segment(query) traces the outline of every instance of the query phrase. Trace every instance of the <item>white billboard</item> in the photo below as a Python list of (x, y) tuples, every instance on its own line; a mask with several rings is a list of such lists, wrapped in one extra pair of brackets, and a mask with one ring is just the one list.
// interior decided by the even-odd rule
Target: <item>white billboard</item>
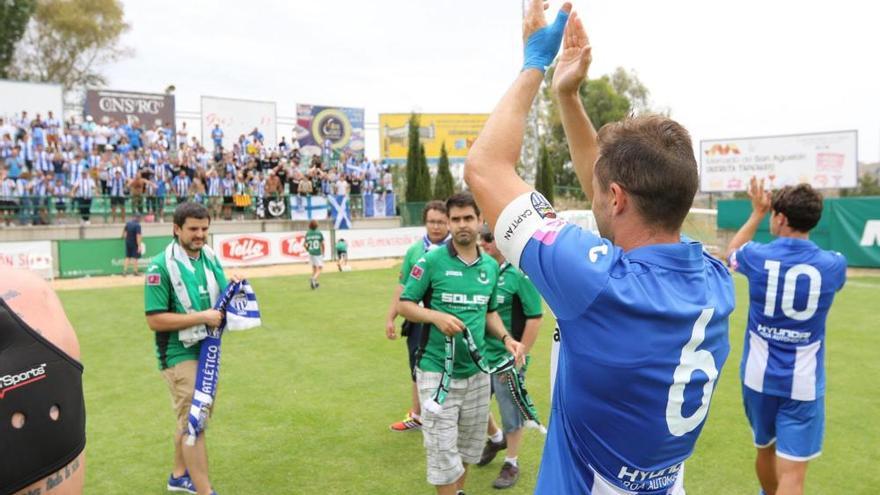
[[(292, 232), (267, 232), (240, 234), (213, 234), (213, 248), (223, 267), (270, 265), (309, 262), (308, 254), (304, 246), (305, 230)], [(411, 244), (423, 237), (424, 227), (409, 227), (392, 229), (363, 229), (339, 230), (335, 232), (337, 240), (343, 239), (347, 242), (349, 259), (361, 259), (402, 257)], [(330, 243), (330, 231), (322, 230), (325, 244), (325, 260), (330, 260), (335, 248)]]
[(268, 147), (274, 147), (278, 144), (276, 127), (277, 123), (276, 102), (271, 102), (201, 96), (201, 123), (202, 143), (208, 150), (212, 149), (213, 143), (211, 135), (216, 123), (223, 132), (223, 149), (231, 150), (233, 143), (238, 142), (240, 136), (250, 134), (255, 127), (264, 135), (264, 145)]
[[(305, 237), (305, 231), (296, 231), (292, 232), (267, 232), (239, 234), (213, 234), (213, 248), (223, 267), (269, 265), (295, 263), (304, 263), (310, 261), (304, 245)], [(324, 237), (325, 260), (330, 260), (332, 252), (330, 241), (330, 232), (322, 230)]]
[(0, 266), (8, 266), (14, 268), (32, 270), (46, 279), (53, 279), (53, 262), (51, 241), (27, 241), (25, 242), (4, 242), (0, 243)]
[(754, 176), (765, 179), (766, 188), (776, 188), (806, 182), (817, 188), (849, 188), (857, 186), (857, 130), (778, 136), (708, 140), (700, 141), (700, 189), (704, 192), (742, 191), (746, 189), (750, 178)]
[(7, 119), (20, 116), (22, 111), (27, 111), (29, 118), (34, 118), (38, 112), (44, 120), (48, 111), (52, 111), (55, 117), (59, 119), (63, 118), (63, 91), (62, 86), (57, 84), (37, 83), (0, 80), (0, 117)]
[(336, 240), (344, 239), (347, 244), (348, 257), (352, 260), (363, 259), (401, 257), (405, 255), (408, 248), (416, 241), (422, 239), (425, 233), (424, 227), (406, 227), (408, 228), (385, 229), (368, 229), (336, 230)]

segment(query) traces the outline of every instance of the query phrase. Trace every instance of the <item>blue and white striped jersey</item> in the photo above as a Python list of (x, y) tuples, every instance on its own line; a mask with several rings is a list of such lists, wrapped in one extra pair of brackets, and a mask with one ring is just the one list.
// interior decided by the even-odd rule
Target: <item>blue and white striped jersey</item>
[(825, 378), (824, 367), (826, 319), (835, 293), (843, 287), (846, 277), (846, 258), (839, 253), (822, 250), (811, 241), (786, 237), (781, 237), (768, 244), (749, 242), (730, 255), (729, 265), (749, 279), (750, 303), (743, 355), (740, 372), (744, 385), (757, 392), (804, 401), (815, 400), (825, 394)]

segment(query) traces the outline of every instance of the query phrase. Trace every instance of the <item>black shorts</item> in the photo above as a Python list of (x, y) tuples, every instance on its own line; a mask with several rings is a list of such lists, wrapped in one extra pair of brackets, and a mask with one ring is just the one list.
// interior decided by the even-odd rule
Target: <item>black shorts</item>
[(347, 257), (347, 251), (345, 250), (339, 250), (337, 251), (338, 257)]
[(0, 200), (0, 211), (12, 211), (17, 209), (17, 204), (15, 201), (11, 200)]
[(132, 258), (139, 259), (141, 256), (138, 249), (139, 245), (126, 242), (125, 245), (125, 258)]
[(231, 196), (223, 196), (223, 205), (226, 206), (232, 206), (233, 204), (233, 197)]
[(111, 196), (110, 198), (110, 202), (111, 206), (124, 206), (126, 198), (123, 196)]
[(423, 331), (423, 324), (404, 321), (402, 328), (401, 335), (406, 337), (406, 341), (408, 352), (409, 363), (411, 378), (415, 383), (415, 368), (417, 364), (417, 356), (419, 348), (421, 344)]

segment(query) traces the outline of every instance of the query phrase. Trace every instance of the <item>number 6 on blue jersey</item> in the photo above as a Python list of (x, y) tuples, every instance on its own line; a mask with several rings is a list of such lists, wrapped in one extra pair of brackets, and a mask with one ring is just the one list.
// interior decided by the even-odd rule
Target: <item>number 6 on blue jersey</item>
[[(682, 436), (696, 429), (706, 417), (715, 382), (718, 376), (718, 371), (712, 354), (706, 350), (696, 350), (704, 340), (706, 328), (714, 313), (714, 308), (705, 308), (695, 323), (690, 340), (682, 349), (680, 363), (673, 372), (673, 382), (669, 389), (666, 413), (666, 421), (670, 433), (675, 436)], [(682, 413), (685, 388), (696, 370), (701, 371), (707, 375), (708, 379), (703, 387), (703, 393), (700, 406), (691, 416), (684, 417)]]

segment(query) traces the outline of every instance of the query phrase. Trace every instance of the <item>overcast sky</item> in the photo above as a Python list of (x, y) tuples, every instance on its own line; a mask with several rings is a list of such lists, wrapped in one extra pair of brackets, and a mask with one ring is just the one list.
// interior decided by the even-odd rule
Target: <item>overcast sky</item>
[[(295, 117), (295, 103), (364, 107), (368, 124), (378, 122), (378, 113), (419, 111), (476, 113), (489, 112), (521, 68), (521, 0), (442, 0), (234, 1), (124, 0), (126, 17), (131, 26), (122, 43), (134, 49), (135, 56), (107, 68), (110, 89), (161, 92), (169, 84), (175, 84), (178, 110), (198, 111), (201, 95), (277, 101), (279, 117)], [(635, 70), (650, 91), (654, 106), (671, 108), (672, 116), (688, 128), (695, 140), (855, 129), (859, 130), (859, 161), (880, 161), (880, 65), (877, 61), (879, 5), (874, 1), (839, 0), (832, 2), (782, 0), (698, 1), (574, 1), (593, 44), (592, 78), (611, 72), (618, 66)], [(367, 133), (367, 154), (377, 155), (378, 133)], [(552, 0), (553, 13), (563, 2)]]

